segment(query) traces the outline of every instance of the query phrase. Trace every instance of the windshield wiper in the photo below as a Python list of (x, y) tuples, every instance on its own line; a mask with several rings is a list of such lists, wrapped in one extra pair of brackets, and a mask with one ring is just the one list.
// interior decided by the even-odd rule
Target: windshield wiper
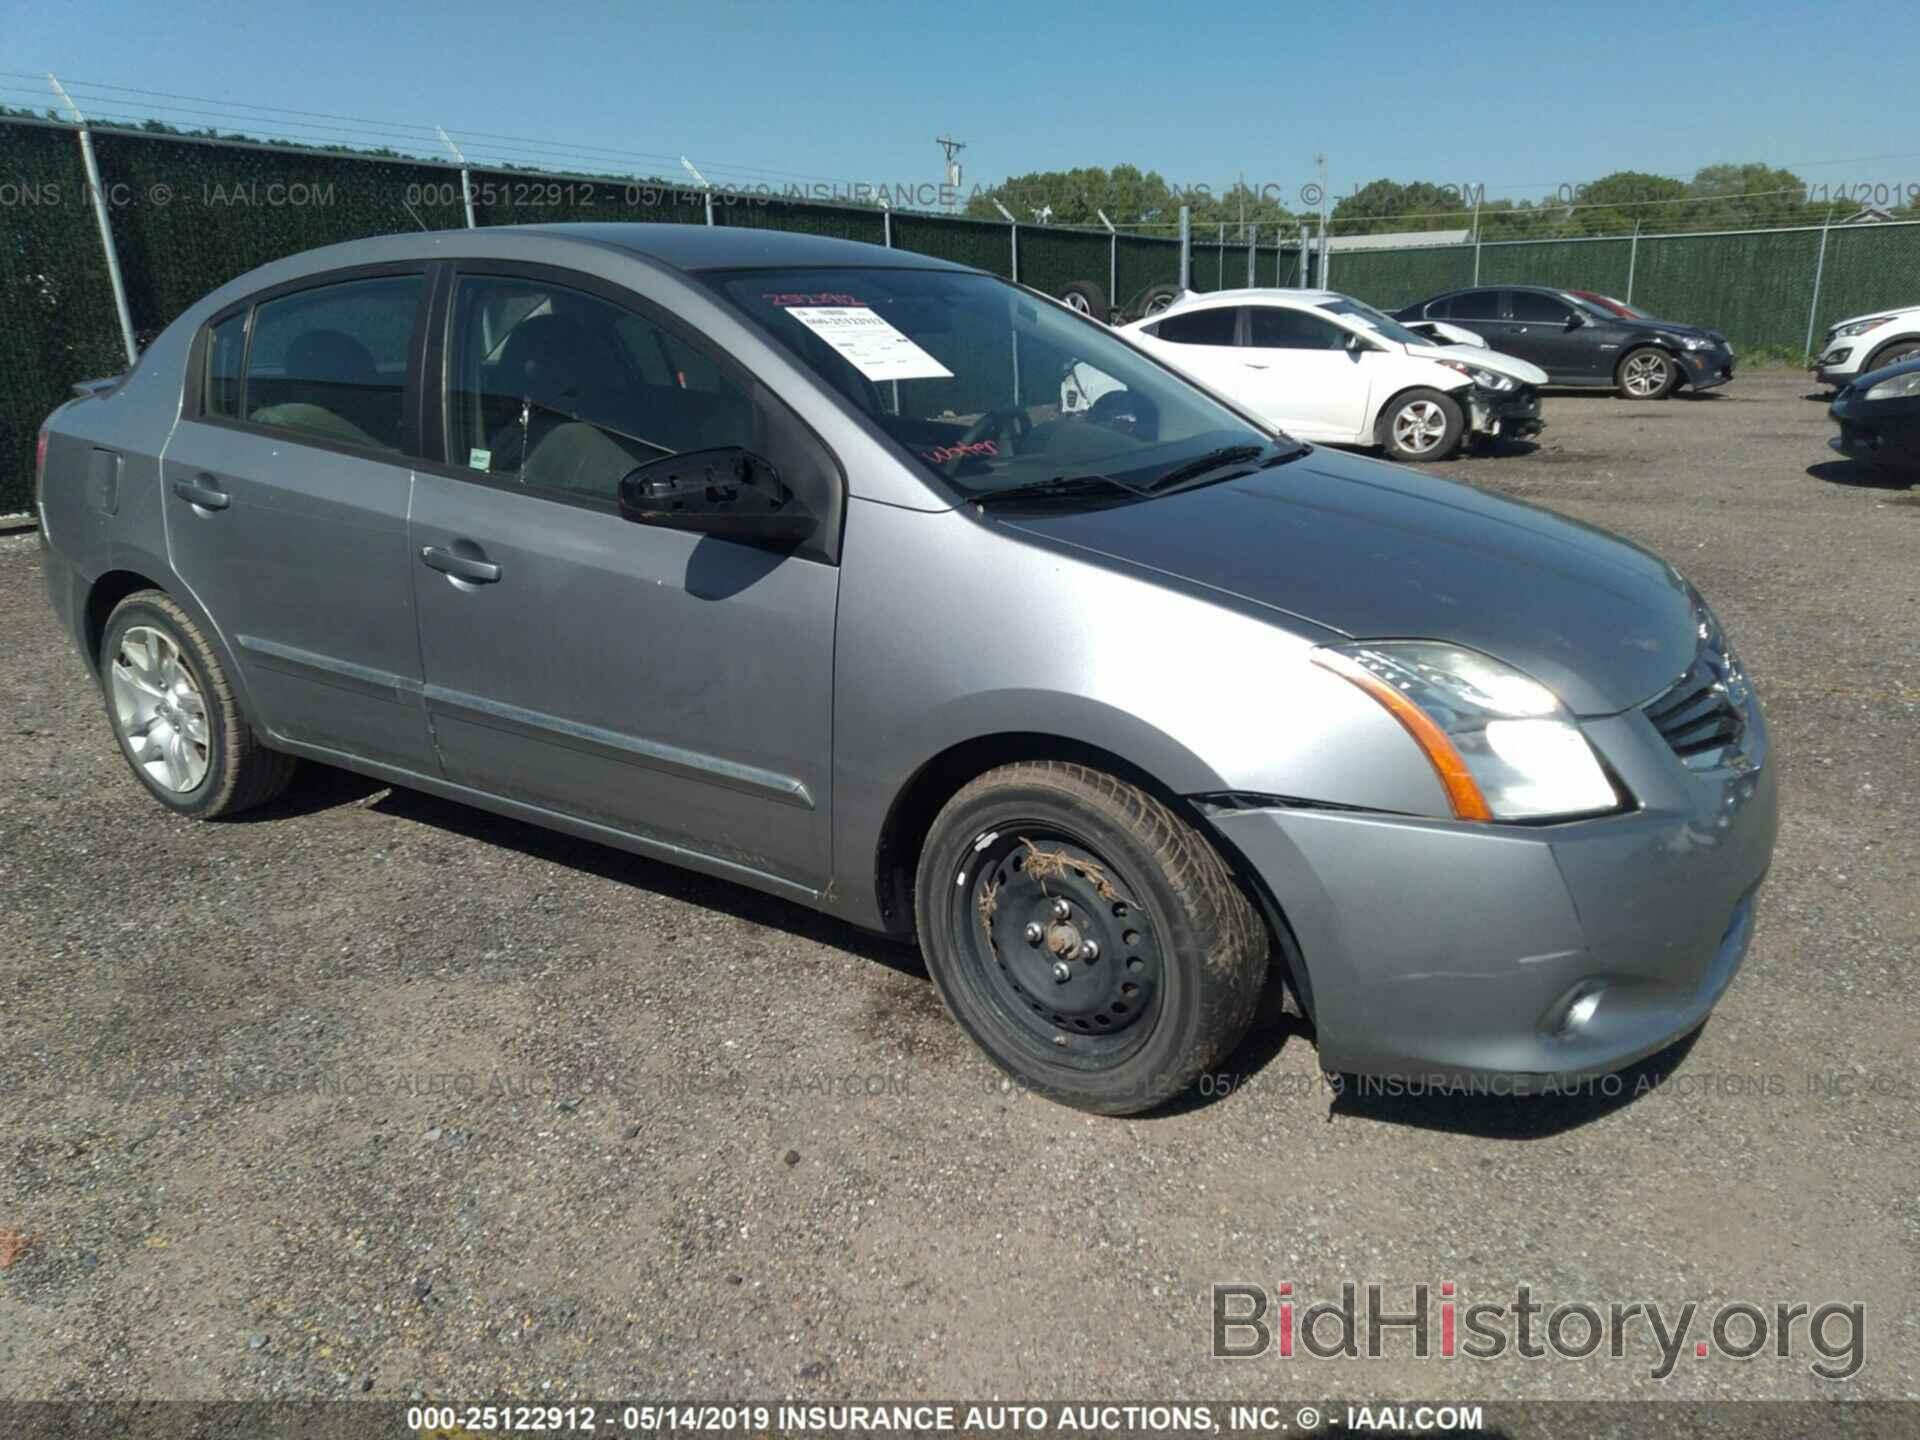
[(1090, 473), (1077, 475), (1063, 475), (1006, 488), (980, 492), (970, 497), (972, 503), (982, 506), (997, 504), (1010, 499), (1034, 500), (1108, 494), (1138, 498), (1148, 492), (1105, 475)]
[[(1260, 469), (1284, 462), (1306, 452), (1307, 447), (1303, 445), (1261, 459), (1267, 453), (1269, 446), (1245, 444), (1218, 448), (1170, 469), (1157, 478), (1147, 489), (1146, 493), (1158, 495), (1194, 484), (1229, 466), (1242, 465), (1260, 458)], [(1236, 475), (1250, 473), (1242, 468)], [(1219, 479), (1236, 478), (1224, 474)]]

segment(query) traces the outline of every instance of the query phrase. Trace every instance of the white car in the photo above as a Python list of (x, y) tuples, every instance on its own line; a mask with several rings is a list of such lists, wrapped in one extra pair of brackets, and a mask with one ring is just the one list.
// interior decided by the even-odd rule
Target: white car
[(1814, 368), (1817, 383), (1840, 388), (1865, 373), (1920, 355), (1920, 305), (1876, 311), (1841, 321), (1826, 331)]
[(1470, 435), (1525, 436), (1542, 429), (1538, 386), (1547, 382), (1546, 372), (1528, 362), (1482, 347), (1436, 345), (1382, 312), (1349, 296), (1325, 290), (1244, 289), (1185, 296), (1164, 312), (1120, 328), (1120, 333), (1298, 440), (1384, 448), (1397, 459), (1429, 461), (1454, 454)]

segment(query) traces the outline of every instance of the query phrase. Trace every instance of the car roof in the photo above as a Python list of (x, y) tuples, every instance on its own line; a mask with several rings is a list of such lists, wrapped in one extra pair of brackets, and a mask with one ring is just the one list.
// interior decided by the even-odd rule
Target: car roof
[(645, 222), (599, 222), (487, 227), (488, 233), (519, 233), (572, 243), (582, 242), (624, 251), (688, 273), (732, 268), (844, 266), (965, 270), (972, 268), (930, 256), (837, 237), (733, 225), (668, 224)]
[(1279, 304), (1301, 308), (1313, 308), (1329, 301), (1353, 299), (1345, 293), (1322, 289), (1299, 289), (1264, 287), (1247, 287), (1207, 292), (1189, 292), (1160, 314), (1184, 310), (1253, 303)]

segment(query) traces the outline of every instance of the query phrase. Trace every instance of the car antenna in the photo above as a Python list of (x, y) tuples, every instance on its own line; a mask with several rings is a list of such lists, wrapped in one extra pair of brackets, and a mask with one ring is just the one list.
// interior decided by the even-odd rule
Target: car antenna
[(400, 203), (422, 232), (428, 232), (429, 228), (414, 210), (412, 206), (403, 197)]

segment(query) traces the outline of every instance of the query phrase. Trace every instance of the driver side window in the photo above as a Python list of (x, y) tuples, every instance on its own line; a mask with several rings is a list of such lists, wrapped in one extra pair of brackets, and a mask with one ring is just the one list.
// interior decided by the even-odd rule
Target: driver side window
[(621, 477), (636, 466), (667, 454), (732, 445), (757, 448), (754, 399), (714, 360), (647, 318), (594, 295), (541, 281), (514, 277), (462, 276), (454, 291), (448, 367), (447, 416), (449, 462), (538, 491), (613, 504)]

